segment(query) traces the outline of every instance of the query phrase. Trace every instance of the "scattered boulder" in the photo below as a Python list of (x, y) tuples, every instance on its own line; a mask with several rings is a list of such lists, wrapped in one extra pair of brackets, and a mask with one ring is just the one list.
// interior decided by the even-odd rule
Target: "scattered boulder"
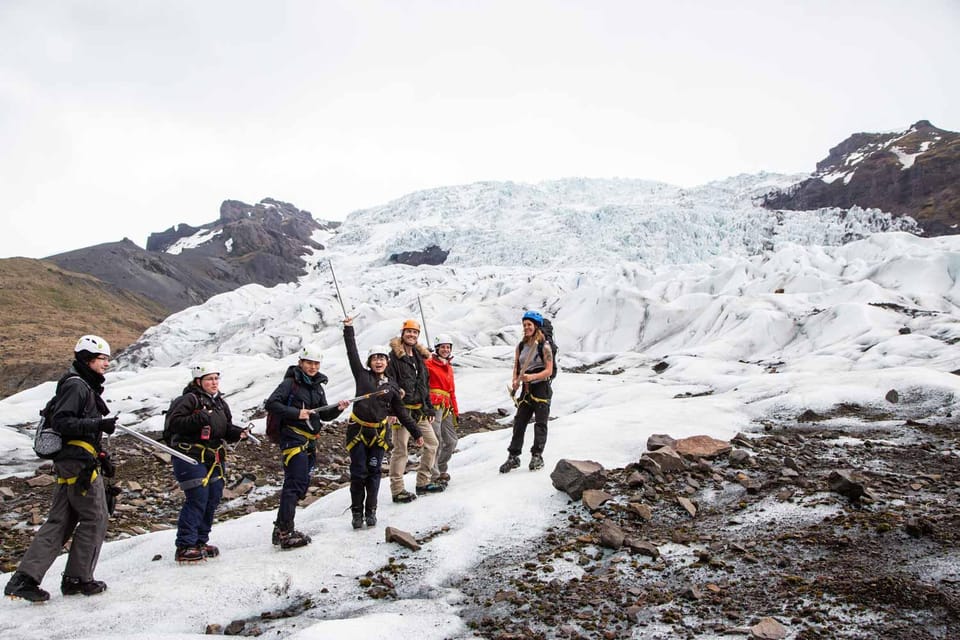
[(606, 480), (606, 474), (602, 465), (594, 461), (561, 459), (556, 465), (550, 476), (553, 485), (557, 490), (565, 492), (574, 500), (581, 500), (584, 490), (591, 489), (599, 489), (603, 487)]
[(620, 549), (624, 542), (625, 534), (622, 529), (610, 520), (604, 520), (600, 527), (600, 546), (616, 550)]
[(756, 624), (750, 628), (751, 638), (767, 640), (783, 640), (787, 634), (787, 629), (782, 624), (772, 617), (764, 617)]
[(387, 543), (395, 542), (413, 551), (417, 551), (421, 549), (421, 545), (417, 541), (411, 534), (405, 531), (388, 526), (385, 530), (385, 539)]
[(687, 466), (685, 462), (673, 448), (664, 446), (654, 451), (648, 451), (641, 456), (641, 466), (644, 459), (649, 459), (655, 462), (661, 471), (665, 473), (684, 470)]
[(591, 489), (585, 489), (582, 493), (582, 502), (587, 509), (592, 512), (597, 510), (606, 502), (612, 499), (612, 495), (601, 490)]
[(697, 508), (692, 501), (679, 495), (676, 499), (679, 504), (688, 512), (691, 517), (695, 517), (697, 513)]
[(732, 446), (727, 442), (704, 435), (698, 435), (677, 440), (674, 449), (680, 455), (689, 459), (711, 459), (731, 452)]
[(652, 434), (648, 439), (646, 445), (648, 451), (653, 451), (665, 447), (675, 447), (676, 440), (668, 435), (664, 434)]
[(650, 521), (653, 515), (651, 507), (645, 504), (636, 502), (629, 502), (628, 508), (642, 519), (645, 521)]
[(728, 456), (728, 461), (731, 467), (741, 467), (749, 463), (751, 456), (749, 452), (744, 449), (733, 449)]
[(659, 558), (660, 554), (659, 550), (655, 545), (648, 541), (644, 541), (631, 538), (625, 538), (623, 544), (633, 553), (647, 556), (655, 560)]
[(663, 372), (671, 366), (665, 361), (661, 361), (657, 363), (652, 367), (654, 372), (658, 373), (658, 374)]
[(899, 394), (896, 389), (890, 389), (885, 395), (886, 401), (895, 404), (899, 402)]
[(829, 474), (828, 481), (830, 490), (846, 497), (852, 501), (856, 501), (867, 494), (863, 476), (859, 472), (852, 470), (834, 470)]

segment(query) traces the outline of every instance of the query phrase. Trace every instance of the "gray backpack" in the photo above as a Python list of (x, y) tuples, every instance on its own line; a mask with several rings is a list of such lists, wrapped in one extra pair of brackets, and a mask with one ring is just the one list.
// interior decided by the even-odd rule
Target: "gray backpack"
[(36, 428), (33, 447), (35, 454), (42, 459), (54, 459), (62, 448), (62, 438), (58, 427), (54, 424), (53, 415), (61, 386), (74, 377), (86, 383), (80, 376), (70, 376), (58, 384), (57, 391), (40, 412), (40, 420)]

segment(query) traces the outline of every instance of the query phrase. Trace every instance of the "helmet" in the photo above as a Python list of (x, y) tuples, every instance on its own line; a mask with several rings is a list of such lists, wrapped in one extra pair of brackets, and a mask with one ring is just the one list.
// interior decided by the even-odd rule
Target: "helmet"
[(86, 351), (93, 354), (100, 354), (110, 356), (111, 352), (110, 347), (106, 340), (96, 335), (83, 335), (77, 342), (74, 349), (75, 353)]
[(322, 362), (322, 351), (318, 344), (306, 344), (300, 349), (298, 356), (299, 360), (306, 360), (318, 363)]
[(385, 357), (389, 358), (389, 350), (387, 346), (381, 345), (374, 345), (368, 350), (367, 355), (367, 359), (366, 361), (369, 367), (370, 358), (374, 355), (382, 355)]
[(203, 363), (195, 363), (191, 370), (193, 379), (202, 378), (207, 375), (214, 374), (220, 374), (221, 372), (217, 366), (211, 363), (203, 362)]
[(522, 320), (530, 320), (538, 326), (542, 327), (543, 323), (543, 316), (539, 312), (535, 311), (528, 311), (523, 315)]
[(420, 323), (413, 319), (409, 319), (403, 322), (402, 330), (412, 329), (420, 332), (421, 328)]
[(446, 344), (451, 346), (452, 349), (453, 345), (453, 341), (451, 337), (447, 334), (440, 334), (435, 337), (434, 344), (435, 347), (439, 347), (441, 345)]

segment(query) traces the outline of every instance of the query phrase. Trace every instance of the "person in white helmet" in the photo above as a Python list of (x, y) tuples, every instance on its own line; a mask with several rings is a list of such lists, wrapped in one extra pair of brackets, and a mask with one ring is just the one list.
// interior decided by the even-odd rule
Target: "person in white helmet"
[(432, 426), (439, 441), (438, 451), (432, 471), (432, 481), (447, 485), (450, 480), (448, 464), (458, 442), (456, 429), (459, 418), (459, 412), (456, 396), (453, 368), (451, 364), (453, 347), (453, 339), (445, 334), (438, 334), (434, 341), (434, 354), (426, 361), (429, 377), (429, 389), (431, 402), (437, 412)]
[(399, 386), (385, 375), (388, 362), (389, 347), (383, 346), (374, 346), (369, 349), (365, 365), (360, 359), (357, 348), (352, 318), (345, 318), (344, 323), (344, 340), (349, 362), (356, 384), (356, 397), (381, 390), (387, 390), (386, 394), (364, 399), (355, 403), (347, 429), (345, 444), (351, 458), (351, 499), (352, 527), (356, 529), (375, 526), (383, 459), (388, 446), (386, 435), (390, 415), (396, 417), (417, 446), (422, 446), (423, 440), (420, 429), (403, 404)]
[(219, 549), (208, 542), (216, 510), (221, 500), (225, 482), (225, 443), (237, 442), (247, 437), (247, 431), (233, 424), (231, 411), (220, 392), (220, 368), (213, 364), (199, 362), (191, 368), (192, 378), (181, 396), (172, 401), (167, 413), (167, 419), (171, 434), (170, 445), (196, 460), (200, 464), (191, 464), (176, 457), (172, 458), (174, 474), (185, 496), (178, 520), (175, 559), (178, 563), (198, 562), (219, 555)]
[(316, 441), (323, 421), (335, 420), (350, 403), (346, 400), (340, 400), (335, 406), (316, 412), (312, 411), (328, 405), (323, 387), (328, 381), (328, 377), (319, 371), (322, 359), (320, 346), (307, 344), (298, 352), (298, 364), (288, 367), (283, 380), (265, 402), (266, 410), (281, 417), (280, 442), (284, 475), (277, 518), (272, 535), (272, 542), (283, 550), (308, 545), (311, 541), (310, 536), (295, 530), (294, 525), (297, 503), (305, 497), (309, 486), (311, 472), (316, 464)]
[(37, 533), (15, 572), (4, 589), (5, 595), (40, 602), (49, 600), (49, 593), (40, 587), (43, 577), (68, 540), (71, 544), (61, 583), (61, 592), (65, 597), (80, 594), (90, 596), (106, 591), (107, 585), (93, 576), (107, 528), (108, 512), (101, 466), (101, 435), (114, 433), (117, 417), (106, 418), (109, 411), (102, 397), (105, 374), (110, 362), (111, 350), (106, 340), (94, 335), (84, 335), (75, 344), (73, 366), (58, 380), (52, 413), (47, 416), (60, 433), (63, 443), (62, 449), (53, 460), (57, 481), (48, 517)]

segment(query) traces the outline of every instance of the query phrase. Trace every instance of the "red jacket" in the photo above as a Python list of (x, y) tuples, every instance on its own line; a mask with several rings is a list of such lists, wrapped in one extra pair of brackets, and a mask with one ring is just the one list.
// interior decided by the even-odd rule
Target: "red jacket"
[(436, 407), (449, 407), (455, 416), (459, 415), (455, 391), (454, 374), (451, 363), (434, 355), (425, 361), (428, 372), (431, 403)]

